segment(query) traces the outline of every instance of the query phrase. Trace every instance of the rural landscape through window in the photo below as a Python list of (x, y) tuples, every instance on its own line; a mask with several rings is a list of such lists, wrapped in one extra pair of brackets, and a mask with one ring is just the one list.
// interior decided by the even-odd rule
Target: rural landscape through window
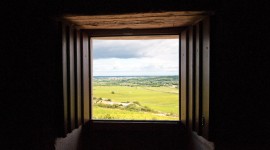
[(179, 121), (179, 35), (168, 35), (166, 36), (141, 36), (134, 37), (130, 36), (118, 37), (99, 37), (91, 38), (92, 44), (92, 64), (93, 68), (92, 73), (92, 120), (140, 120)]

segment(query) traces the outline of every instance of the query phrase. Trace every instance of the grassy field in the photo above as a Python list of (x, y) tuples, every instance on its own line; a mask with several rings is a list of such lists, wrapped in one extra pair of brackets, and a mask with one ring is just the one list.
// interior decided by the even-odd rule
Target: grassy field
[[(94, 105), (93, 108), (93, 119), (113, 119), (118, 120), (116, 119), (137, 120), (179, 120), (179, 97), (177, 88), (169, 87), (151, 87), (139, 86), (135, 87), (125, 86), (93, 86), (93, 97), (98, 98), (103, 98), (110, 99), (114, 102), (127, 102), (127, 101), (131, 102), (135, 101), (139, 102), (142, 106), (146, 106), (150, 108), (157, 113), (149, 112), (133, 111), (117, 109), (99, 107)], [(166, 113), (172, 115), (163, 115)]]
[(98, 119), (102, 120), (104, 119), (121, 120), (177, 120), (177, 118), (176, 117), (168, 116), (161, 116), (153, 113), (145, 112), (139, 112), (123, 110), (118, 109), (114, 109), (98, 107), (94, 107), (94, 114), (93, 119)]

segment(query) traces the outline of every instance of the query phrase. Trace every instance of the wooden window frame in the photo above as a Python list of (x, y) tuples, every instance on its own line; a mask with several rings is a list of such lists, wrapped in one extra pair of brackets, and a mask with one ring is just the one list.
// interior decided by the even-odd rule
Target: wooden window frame
[[(179, 42), (180, 52), (179, 51), (180, 67), (179, 71), (180, 79), (180, 100), (179, 104), (180, 112), (180, 122), (184, 124), (189, 130), (198, 132), (198, 133), (208, 139), (209, 125), (209, 102), (210, 62), (210, 21), (208, 16), (201, 21), (194, 24), (188, 27), (154, 29), (135, 29), (87, 30), (83, 30), (77, 29), (71, 25), (63, 23), (62, 28), (62, 39), (63, 85), (63, 99), (64, 113), (63, 121), (65, 133), (71, 132), (75, 128), (91, 120), (91, 97), (92, 93), (91, 76), (92, 63), (90, 62), (92, 57), (90, 37), (125, 36), (141, 36), (145, 35), (149, 36), (160, 35), (179, 35), (180, 44)], [(152, 121), (146, 121), (142, 123), (152, 123)], [(167, 123), (162, 121), (156, 123)]]
[[(87, 32), (89, 36), (89, 43), (92, 43), (91, 39), (101, 37), (101, 38), (106, 37), (120, 37), (118, 38), (125, 37), (129, 37), (127, 36), (134, 37), (140, 37), (140, 36), (145, 38), (153, 36), (153, 37), (158, 36), (164, 36), (177, 35), (179, 38), (179, 43), (180, 41), (180, 34), (183, 29), (184, 28), (166, 28), (164, 29), (145, 29), (137, 30), (139, 29), (133, 30), (85, 30), (85, 32)], [(94, 123), (146, 123), (151, 124), (155, 123), (160, 124), (160, 123), (169, 124), (177, 124), (181, 121), (180, 114), (180, 93), (181, 89), (179, 87), (179, 120), (174, 121), (158, 120), (109, 120), (93, 120), (92, 117), (93, 116), (92, 111), (92, 105), (90, 108), (90, 121)], [(91, 75), (90, 74), (92, 80), (93, 77), (93, 70), (90, 71)], [(91, 57), (92, 55), (92, 47), (91, 45), (89, 51), (90, 49)], [(180, 60), (180, 48), (179, 46), (179, 62)], [(90, 87), (92, 87), (92, 82), (90, 82)], [(179, 77), (180, 75), (180, 68), (179, 70)], [(94, 58), (90, 58), (92, 62), (92, 60)], [(93, 68), (92, 65), (91, 68)], [(180, 84), (180, 79), (179, 82)], [(90, 100), (92, 99), (91, 97)]]

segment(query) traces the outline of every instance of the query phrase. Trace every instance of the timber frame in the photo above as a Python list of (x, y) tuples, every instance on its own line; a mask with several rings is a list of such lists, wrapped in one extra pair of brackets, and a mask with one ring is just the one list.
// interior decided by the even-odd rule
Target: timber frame
[[(210, 56), (210, 28), (209, 24), (210, 20), (209, 13), (202, 11), (180, 11), (178, 12), (149, 13), (135, 14), (87, 16), (81, 15), (65, 15), (60, 18), (62, 25), (60, 26), (62, 33), (62, 51), (63, 73), (63, 97), (64, 115), (63, 120), (65, 133), (69, 133), (74, 129), (90, 120), (91, 118), (91, 75), (92, 71), (91, 56), (91, 37), (124, 36), (179, 35), (180, 55), (180, 100), (180, 120), (190, 131), (194, 131), (208, 139), (209, 125), (209, 110), (210, 78), (209, 74)], [(129, 21), (125, 21), (126, 17), (131, 18)], [(159, 19), (160, 23), (155, 24)], [(168, 18), (167, 23), (165, 18)]]

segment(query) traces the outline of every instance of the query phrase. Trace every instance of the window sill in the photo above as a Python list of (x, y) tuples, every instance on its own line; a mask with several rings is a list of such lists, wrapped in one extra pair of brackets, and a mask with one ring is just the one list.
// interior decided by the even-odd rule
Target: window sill
[(93, 130), (98, 130), (117, 131), (167, 131), (173, 131), (171, 132), (178, 130), (185, 130), (185, 127), (183, 123), (180, 122), (182, 121), (143, 121), (123, 120), (92, 120), (85, 124), (87, 126)]

